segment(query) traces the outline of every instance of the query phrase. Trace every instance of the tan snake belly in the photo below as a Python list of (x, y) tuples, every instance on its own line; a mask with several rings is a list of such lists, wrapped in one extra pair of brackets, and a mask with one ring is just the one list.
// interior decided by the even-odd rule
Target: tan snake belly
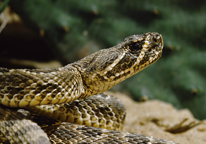
[[(124, 122), (125, 114), (125, 109), (122, 103), (114, 97), (102, 94), (99, 94), (109, 89), (118, 83), (135, 74), (158, 60), (162, 53), (163, 43), (161, 35), (157, 33), (144, 33), (146, 34), (134, 35), (128, 37), (122, 42), (116, 46), (106, 49), (101, 50), (86, 57), (78, 61), (61, 68), (51, 69), (12, 69), (0, 68), (0, 142), (5, 143), (92, 143), (174, 143), (168, 141), (147, 136), (129, 133), (120, 131)], [(24, 108), (34, 111), (30, 112), (19, 108)], [(70, 122), (76, 123), (71, 124)]]

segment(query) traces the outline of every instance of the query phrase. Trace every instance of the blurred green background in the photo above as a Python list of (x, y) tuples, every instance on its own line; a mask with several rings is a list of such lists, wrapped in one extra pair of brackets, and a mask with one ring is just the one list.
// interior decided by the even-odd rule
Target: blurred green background
[(22, 20), (24, 26), (29, 28), (29, 33), (32, 32), (30, 36), (34, 34), (35, 39), (15, 31), (21, 28), (17, 25), (8, 24), (0, 34), (1, 51), (0, 57), (7, 57), (19, 59), (30, 59), (40, 61), (45, 61), (55, 59), (59, 61), (64, 65), (70, 63), (102, 48), (106, 48), (116, 45), (130, 35), (151, 32), (158, 32), (163, 35), (164, 43), (163, 57), (154, 64), (118, 85), (111, 89), (125, 92), (129, 92), (133, 99), (140, 100), (143, 98), (158, 99), (168, 102), (179, 108), (188, 108), (194, 115), (197, 119), (206, 119), (206, 105), (206, 1), (202, 0), (197, 1), (191, 0), (169, 0), (165, 1), (159, 0), (146, 0), (142, 1), (138, 0), (77, 0), (11, 0), (8, 4), (12, 11), (18, 14)]

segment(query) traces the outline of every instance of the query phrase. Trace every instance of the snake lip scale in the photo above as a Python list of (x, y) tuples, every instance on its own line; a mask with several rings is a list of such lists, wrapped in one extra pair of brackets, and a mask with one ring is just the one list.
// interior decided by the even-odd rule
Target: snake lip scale
[[(173, 143), (168, 141), (147, 136), (127, 133), (121, 131), (126, 114), (124, 105), (117, 98), (108, 95), (100, 94), (129, 77), (137, 73), (158, 60), (162, 56), (163, 40), (161, 35), (155, 32), (148, 33), (129, 36), (124, 41), (113, 47), (107, 49), (103, 49), (92, 54), (80, 60), (60, 68), (46, 69), (14, 69), (0, 68), (0, 143), (42, 143), (40, 142), (49, 143), (108, 143), (116, 141), (118, 143)], [(21, 109), (22, 108), (29, 109), (29, 111)], [(80, 126), (79, 123), (86, 126)]]

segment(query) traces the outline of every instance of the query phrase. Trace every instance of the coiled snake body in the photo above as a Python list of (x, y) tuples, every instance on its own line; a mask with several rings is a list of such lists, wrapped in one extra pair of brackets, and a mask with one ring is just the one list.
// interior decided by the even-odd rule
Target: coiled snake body
[[(163, 46), (162, 36), (157, 33), (145, 33), (128, 37), (122, 42), (116, 46), (106, 49), (101, 50), (86, 57), (78, 61), (60, 68), (50, 69), (14, 69), (0, 68), (0, 143), (116, 143), (171, 143), (167, 141), (147, 136), (129, 133), (120, 131), (124, 122), (125, 114), (125, 109), (123, 104), (116, 98), (108, 95), (99, 94), (109, 89), (118, 83), (135, 74), (156, 61), (161, 57)], [(29, 109), (31, 112), (20, 108)]]

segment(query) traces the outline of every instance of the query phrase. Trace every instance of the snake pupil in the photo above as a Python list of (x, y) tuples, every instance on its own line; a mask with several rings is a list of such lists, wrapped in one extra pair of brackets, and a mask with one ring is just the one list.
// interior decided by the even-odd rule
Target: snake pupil
[(129, 45), (130, 50), (133, 51), (137, 51), (142, 49), (142, 46), (138, 43), (133, 43)]

